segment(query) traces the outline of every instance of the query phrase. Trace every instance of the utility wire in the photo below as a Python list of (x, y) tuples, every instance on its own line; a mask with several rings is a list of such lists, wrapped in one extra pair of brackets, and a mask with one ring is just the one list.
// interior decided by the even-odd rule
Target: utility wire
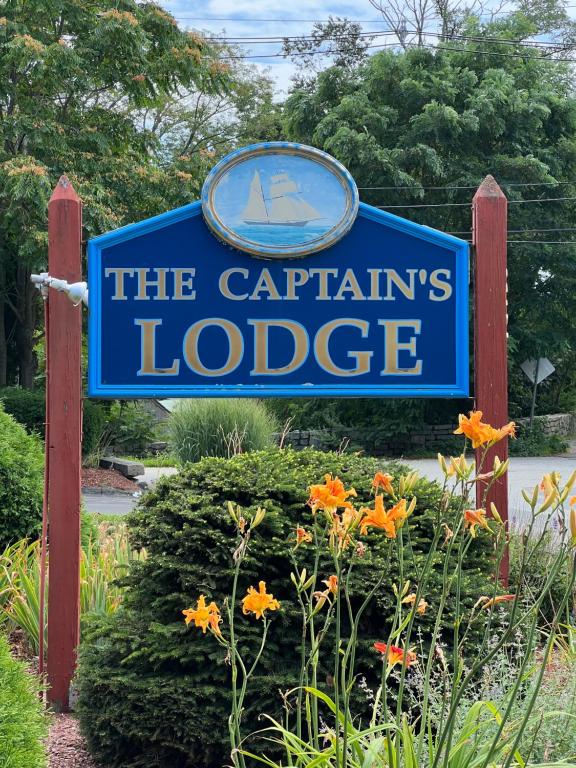
[[(482, 36), (470, 36), (454, 34), (448, 39), (528, 47), (538, 49), (559, 48), (563, 50), (570, 47), (560, 43), (532, 40)], [(311, 35), (289, 36), (273, 36), (213, 37), (216, 41), (231, 44), (261, 44), (280, 43), (287, 41), (317, 42), (317, 38)], [(380, 32), (369, 32), (352, 35), (348, 33), (331, 35), (321, 42), (328, 42), (334, 40), (344, 40), (362, 38), (372, 39), (382, 37), (397, 37), (397, 33), (391, 30)], [(412, 29), (407, 31), (408, 34), (416, 34), (434, 37), (442, 37), (442, 32)], [(536, 35), (546, 33), (537, 31), (530, 34), (531, 38)]]
[[(475, 48), (458, 48), (454, 46), (443, 46), (431, 44), (423, 44), (417, 48), (450, 52), (461, 52), (470, 54), (501, 57), (516, 58), (534, 61), (540, 63), (544, 62), (557, 63), (565, 62), (570, 63), (576, 63), (576, 59), (563, 57), (548, 58), (543, 56), (533, 56), (528, 53), (503, 53)], [(282, 53), (265, 53), (249, 55), (233, 55), (220, 57), (220, 61), (243, 60), (250, 60), (266, 58), (292, 58), (300, 56), (326, 55), (333, 55), (339, 52), (332, 50), (318, 50), (306, 52), (294, 52), (290, 54)], [(366, 49), (385, 48), (397, 48), (399, 43), (384, 43), (366, 46)]]
[[(381, 209), (407, 209), (418, 208), (441, 207), (472, 207), (472, 201), (464, 203), (433, 203), (389, 205), (378, 205), (373, 207)], [(557, 198), (547, 198), (520, 200), (508, 200), (508, 204), (525, 204), (549, 202), (568, 201), (572, 201), (576, 200), (576, 197), (559, 197)]]
[[(414, 187), (412, 186), (382, 186), (358, 187), (359, 191), (380, 190), (410, 190), (415, 192), (425, 190), (466, 190), (477, 189), (480, 184), (475, 185), (421, 186)], [(539, 182), (510, 182), (498, 181), (499, 185), (509, 187), (544, 186), (576, 185), (576, 181)]]

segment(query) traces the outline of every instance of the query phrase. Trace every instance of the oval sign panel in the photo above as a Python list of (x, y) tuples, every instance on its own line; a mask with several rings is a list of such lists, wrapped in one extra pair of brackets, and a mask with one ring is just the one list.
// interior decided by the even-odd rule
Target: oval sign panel
[(293, 258), (306, 256), (333, 245), (349, 231), (357, 215), (359, 201), (356, 183), (343, 165), (326, 153), (309, 146), (280, 142), (270, 142), (246, 147), (229, 154), (215, 166), (205, 181), (202, 192), (202, 206), (205, 219), (213, 233), (228, 244), (252, 255), (264, 258)]

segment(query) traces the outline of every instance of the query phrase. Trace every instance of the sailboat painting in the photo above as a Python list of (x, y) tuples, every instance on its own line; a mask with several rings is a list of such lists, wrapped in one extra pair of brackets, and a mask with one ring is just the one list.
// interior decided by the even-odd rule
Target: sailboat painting
[(203, 210), (206, 222), (216, 235), (230, 244), (253, 255), (268, 258), (285, 258), (305, 256), (332, 245), (350, 229), (357, 213), (358, 195), (354, 182), (344, 167), (327, 154), (313, 148), (283, 143), (269, 143), (239, 150), (221, 161), (206, 180), (203, 191)]
[(255, 170), (252, 180), (248, 201), (242, 214), (244, 222), (249, 225), (295, 227), (302, 227), (312, 222), (323, 219), (320, 213), (300, 196), (298, 186), (290, 177), (288, 173), (281, 173), (271, 177), (268, 204), (266, 200), (259, 171)]

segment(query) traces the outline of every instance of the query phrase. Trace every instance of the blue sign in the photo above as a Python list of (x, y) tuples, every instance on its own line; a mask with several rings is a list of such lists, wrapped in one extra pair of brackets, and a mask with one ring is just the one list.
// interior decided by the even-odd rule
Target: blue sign
[(331, 246), (349, 231), (357, 214), (359, 201), (356, 184), (346, 169), (330, 155), (312, 147), (279, 142), (270, 142), (237, 150), (218, 163), (206, 179), (202, 192), (202, 203), (205, 220), (216, 236), (234, 247), (257, 256), (275, 258), (302, 257)]
[[(301, 177), (290, 159), (279, 173), (265, 163), (232, 165), (231, 173), (238, 173), (239, 200), (216, 182), (210, 185), (203, 204), (212, 196), (211, 207), (233, 235), (251, 240), (247, 248), (265, 257), (258, 258), (228, 246), (199, 202), (95, 238), (89, 242), (89, 394), (94, 397), (143, 397), (296, 396), (462, 397), (468, 395), (468, 245), (463, 241), (361, 203), (349, 232), (331, 246), (316, 250), (319, 239), (354, 210), (336, 206), (324, 211), (321, 187), (312, 197), (308, 192), (307, 168)], [(276, 234), (285, 227), (257, 223), (257, 233), (244, 224), (256, 210), (250, 200), (257, 172), (264, 199), (279, 199), (270, 185), (279, 185), (287, 196), (298, 196), (330, 221), (323, 232), (313, 232), (310, 239), (288, 242), (290, 235)], [(305, 244), (311, 255), (295, 259), (266, 249)], [(326, 182), (338, 201), (338, 185)], [(305, 232), (309, 223), (294, 228)], [(262, 230), (275, 232), (268, 239)]]

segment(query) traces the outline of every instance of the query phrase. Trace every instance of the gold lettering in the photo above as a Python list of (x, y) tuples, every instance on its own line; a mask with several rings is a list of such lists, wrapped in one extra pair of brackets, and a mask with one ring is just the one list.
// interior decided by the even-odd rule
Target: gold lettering
[(361, 290), (354, 272), (350, 267), (345, 273), (342, 282), (338, 291), (333, 300), (345, 300), (344, 293), (352, 293), (352, 300), (366, 300)]
[(361, 338), (367, 338), (370, 323), (363, 320), (351, 318), (342, 318), (333, 320), (323, 325), (318, 331), (315, 338), (314, 347), (317, 361), (321, 368), (334, 375), (344, 377), (361, 375), (370, 372), (370, 359), (374, 352), (369, 351), (350, 351), (346, 353), (348, 357), (355, 360), (356, 364), (352, 369), (343, 369), (335, 364), (330, 354), (329, 348), (330, 338), (334, 330), (340, 327), (348, 326), (358, 328), (361, 332)]
[(370, 295), (368, 296), (368, 300), (381, 300), (380, 289), (380, 275), (383, 271), (380, 269), (369, 269), (367, 270), (370, 275)]
[(125, 285), (124, 280), (125, 276), (133, 277), (135, 269), (131, 268), (114, 267), (116, 268), (105, 268), (105, 277), (108, 277), (112, 275), (115, 277), (115, 292), (111, 300), (118, 300), (122, 301), (127, 300), (127, 296), (125, 294)]
[[(195, 268), (190, 267), (188, 268), (172, 268), (171, 270), (174, 274), (174, 283), (173, 300), (194, 300), (196, 297), (196, 292), (193, 288), (193, 279), (196, 272)], [(188, 289), (191, 292), (184, 294), (184, 288)], [(183, 276), (188, 275), (188, 277)]]
[(141, 327), (141, 365), (140, 369), (136, 374), (140, 376), (147, 375), (178, 375), (180, 360), (174, 359), (171, 368), (156, 368), (156, 327), (162, 325), (162, 320), (158, 319), (147, 320), (139, 319), (135, 319), (134, 324)]
[(242, 268), (231, 268), (222, 273), (219, 279), (219, 288), (222, 295), (227, 299), (236, 301), (245, 300), (248, 298), (248, 292), (240, 295), (231, 292), (228, 282), (231, 275), (235, 273), (241, 274), (244, 279), (248, 277), (249, 273), (248, 269)]
[(394, 269), (385, 269), (384, 272), (386, 276), (387, 282), (386, 284), (387, 290), (384, 300), (391, 301), (395, 300), (392, 290), (392, 286), (395, 285), (404, 296), (410, 300), (414, 300), (415, 296), (415, 287), (414, 289), (415, 276), (418, 270), (414, 269), (407, 269), (406, 271), (409, 276), (409, 283), (406, 283)]
[(285, 298), (287, 300), (299, 300), (299, 298), (295, 292), (295, 288), (303, 285), (307, 283), (309, 279), (309, 276), (307, 270), (299, 268), (292, 268), (288, 269), (283, 269), (287, 277), (287, 288)]
[[(236, 369), (242, 360), (244, 348), (241, 332), (235, 324), (223, 318), (207, 318), (197, 322), (190, 326), (185, 335), (183, 345), (185, 361), (191, 370), (201, 375), (210, 377), (227, 375)], [(226, 335), (229, 349), (227, 360), (222, 367), (215, 369), (209, 369), (200, 361), (198, 349), (199, 337), (204, 329), (211, 326), (221, 328)]]
[[(135, 270), (138, 278), (138, 294), (135, 296), (135, 300), (151, 300), (147, 293), (147, 287), (153, 287), (157, 288), (155, 300), (167, 300), (166, 287), (166, 275), (169, 268), (139, 268)], [(156, 280), (147, 279), (146, 274), (156, 272), (157, 276)]]
[[(298, 369), (304, 362), (308, 356), (309, 346), (308, 334), (303, 326), (294, 321), (285, 319), (281, 320), (248, 320), (248, 324), (254, 326), (254, 367), (250, 374), (255, 375), (280, 375), (290, 373)], [(294, 350), (291, 361), (286, 365), (276, 368), (270, 368), (268, 362), (269, 338), (268, 330), (272, 326), (285, 329), (291, 333), (294, 344)]]
[(328, 293), (328, 276), (331, 275), (337, 278), (338, 274), (338, 269), (332, 268), (316, 268), (308, 270), (310, 276), (318, 275), (319, 279), (319, 283), (318, 292), (316, 298), (318, 300), (331, 300), (331, 297)]
[[(412, 357), (416, 357), (416, 337), (421, 331), (421, 320), (378, 320), (378, 324), (385, 327), (385, 368), (381, 371), (381, 375), (420, 375), (422, 371), (422, 360), (417, 360), (415, 364), (412, 368), (399, 368), (399, 352), (404, 351), (409, 352)], [(401, 328), (411, 328), (416, 335), (411, 336), (408, 342), (399, 342), (399, 332)]]
[(269, 270), (266, 267), (261, 273), (255, 288), (248, 300), (260, 300), (259, 294), (263, 291), (268, 293), (269, 297), (269, 300), (281, 300), (281, 297), (270, 274)]
[(432, 290), (429, 291), (429, 299), (432, 301), (446, 301), (452, 294), (452, 287), (450, 283), (440, 279), (439, 276), (442, 275), (446, 277), (446, 280), (450, 280), (451, 275), (451, 271), (447, 269), (435, 269), (430, 275), (430, 282), (433, 287), (442, 291), (442, 294), (438, 295)]

